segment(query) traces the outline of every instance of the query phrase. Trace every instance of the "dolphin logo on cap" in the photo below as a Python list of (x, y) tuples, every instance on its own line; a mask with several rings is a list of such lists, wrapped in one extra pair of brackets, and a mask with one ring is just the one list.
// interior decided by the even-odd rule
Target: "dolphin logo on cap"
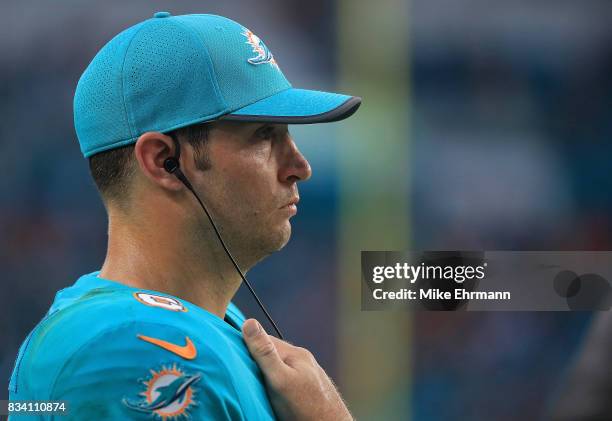
[(257, 55), (254, 57), (250, 58), (247, 60), (250, 64), (257, 65), (268, 63), (272, 65), (278, 69), (278, 65), (273, 55), (263, 41), (251, 31), (245, 28), (242, 33), (247, 39), (246, 43), (252, 47), (252, 51)]

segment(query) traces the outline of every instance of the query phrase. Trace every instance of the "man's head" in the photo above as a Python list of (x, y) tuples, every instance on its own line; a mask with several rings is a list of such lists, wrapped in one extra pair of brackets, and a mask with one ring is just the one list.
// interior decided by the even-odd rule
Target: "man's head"
[[(202, 222), (201, 212), (178, 179), (163, 169), (164, 160), (175, 155), (174, 137), (181, 142), (181, 168), (211, 210), (233, 250), (240, 250), (244, 256), (256, 248), (255, 254), (268, 253), (283, 247), (290, 235), (289, 218), (295, 211), (293, 206), (285, 206), (298, 198), (296, 182), (310, 177), (310, 167), (288, 134), (287, 125), (337, 121), (352, 115), (360, 105), (360, 98), (339, 94), (293, 88), (281, 71), (277, 61), (263, 41), (242, 25), (223, 17), (211, 15), (193, 15), (173, 16), (166, 12), (157, 12), (154, 17), (121, 32), (101, 49), (80, 78), (74, 97), (75, 126), (83, 155), (90, 160), (91, 171), (109, 211), (141, 216), (154, 210), (167, 218), (193, 218), (191, 228)], [(190, 233), (196, 237), (203, 233), (194, 228)]]

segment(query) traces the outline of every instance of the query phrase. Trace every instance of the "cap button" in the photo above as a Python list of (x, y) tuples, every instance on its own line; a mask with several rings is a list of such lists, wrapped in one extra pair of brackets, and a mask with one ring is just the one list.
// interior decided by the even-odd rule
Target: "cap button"
[(156, 18), (164, 18), (169, 17), (172, 15), (168, 12), (164, 11), (162, 11), (154, 13), (153, 17)]

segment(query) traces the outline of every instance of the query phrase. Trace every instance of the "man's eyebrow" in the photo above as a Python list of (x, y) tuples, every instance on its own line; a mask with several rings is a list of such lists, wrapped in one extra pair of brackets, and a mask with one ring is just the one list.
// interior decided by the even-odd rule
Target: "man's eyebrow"
[(252, 130), (252, 134), (256, 134), (260, 132), (269, 130), (279, 135), (284, 135), (289, 134), (289, 127), (288, 125), (272, 123), (269, 122), (259, 123), (258, 127)]

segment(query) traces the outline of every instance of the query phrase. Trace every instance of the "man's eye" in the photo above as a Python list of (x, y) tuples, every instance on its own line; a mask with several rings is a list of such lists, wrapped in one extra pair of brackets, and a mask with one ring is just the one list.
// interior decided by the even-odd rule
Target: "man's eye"
[(267, 127), (261, 127), (263, 128), (257, 130), (256, 134), (258, 138), (264, 140), (272, 138), (274, 135), (274, 128), (270, 126), (265, 126)]

